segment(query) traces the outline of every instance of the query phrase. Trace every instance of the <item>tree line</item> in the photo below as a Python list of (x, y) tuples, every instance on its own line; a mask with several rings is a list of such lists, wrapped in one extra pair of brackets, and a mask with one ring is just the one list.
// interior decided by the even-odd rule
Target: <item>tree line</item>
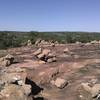
[(73, 43), (77, 41), (84, 43), (89, 42), (95, 40), (100, 40), (100, 33), (80, 32), (33, 32), (35, 31), (27, 32), (22, 32), (6, 31), (1, 31), (0, 34), (0, 49), (4, 49), (9, 48), (18, 47), (26, 44), (27, 42), (27, 40), (31, 40), (33, 44), (34, 44), (36, 40), (40, 38), (47, 41), (51, 40), (56, 41), (58, 41), (60, 43)]

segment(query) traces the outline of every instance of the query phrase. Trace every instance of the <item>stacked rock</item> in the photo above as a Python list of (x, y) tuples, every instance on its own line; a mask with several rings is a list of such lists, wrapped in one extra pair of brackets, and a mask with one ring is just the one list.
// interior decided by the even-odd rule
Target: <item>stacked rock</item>
[(56, 56), (50, 51), (52, 50), (39, 48), (38, 50), (34, 52), (34, 54), (37, 58), (46, 62), (55, 62), (56, 60)]

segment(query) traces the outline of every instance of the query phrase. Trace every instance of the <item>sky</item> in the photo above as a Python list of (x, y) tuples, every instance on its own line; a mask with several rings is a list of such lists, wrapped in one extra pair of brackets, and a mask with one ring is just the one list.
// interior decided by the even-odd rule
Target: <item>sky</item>
[(3, 31), (83, 31), (96, 32), (100, 32), (100, 0), (0, 0), (0, 30)]

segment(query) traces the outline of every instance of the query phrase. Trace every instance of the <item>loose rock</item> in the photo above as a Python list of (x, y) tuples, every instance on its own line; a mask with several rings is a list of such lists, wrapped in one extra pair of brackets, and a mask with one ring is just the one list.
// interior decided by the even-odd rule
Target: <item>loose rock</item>
[(67, 84), (68, 86), (68, 81), (64, 79), (60, 78), (58, 78), (54, 81), (53, 79), (51, 82), (52, 84), (61, 89), (63, 89)]
[(12, 64), (13, 64), (14, 58), (15, 57), (9, 54), (7, 56), (0, 58), (0, 65), (6, 67)]

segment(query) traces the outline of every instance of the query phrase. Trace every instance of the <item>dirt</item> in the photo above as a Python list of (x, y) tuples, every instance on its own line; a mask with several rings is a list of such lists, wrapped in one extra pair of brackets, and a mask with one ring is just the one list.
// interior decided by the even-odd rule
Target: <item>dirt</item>
[[(7, 52), (19, 57), (19, 62), (21, 58), (21, 62), (13, 64), (10, 66), (19, 67), (23, 67), (27, 69), (27, 77), (29, 78), (42, 88), (43, 88), (43, 92), (42, 90), (38, 95), (39, 95), (44, 98), (40, 99), (42, 98), (38, 99), (39, 100), (48, 100), (88, 100), (92, 99), (87, 97), (83, 97), (79, 96), (82, 95), (81, 92), (84, 93), (80, 90), (80, 86), (82, 82), (88, 82), (92, 79), (96, 79), (100, 80), (99, 75), (100, 77), (100, 45), (98, 44), (94, 44), (87, 46), (83, 45), (71, 44), (66, 44), (64, 45), (58, 45), (54, 47), (48, 46), (46, 46), (42, 48), (47, 48), (54, 52), (57, 58), (57, 60), (56, 62), (48, 63), (44, 64), (39, 62), (39, 61), (33, 54), (35, 50), (37, 50), (38, 47), (25, 47), (15, 48), (7, 50)], [(51, 84), (50, 85), (50, 80), (57, 77), (60, 77), (68, 80), (68, 85), (63, 89), (59, 89)], [(65, 56), (68, 54), (64, 54), (63, 51), (66, 47), (69, 48), (70, 52), (73, 52), (73, 56), (72, 54), (71, 57)], [(78, 58), (75, 58), (74, 55), (78, 55)], [(58, 71), (59, 71), (59, 73), (55, 73)]]

